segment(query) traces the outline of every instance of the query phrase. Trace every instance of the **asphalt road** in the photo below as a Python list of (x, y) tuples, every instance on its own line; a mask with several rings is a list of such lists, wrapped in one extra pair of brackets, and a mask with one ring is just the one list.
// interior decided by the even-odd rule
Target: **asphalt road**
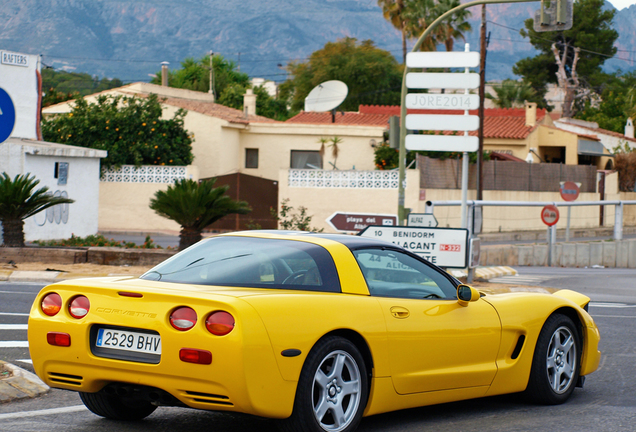
[[(495, 397), (400, 411), (363, 419), (359, 431), (412, 432), (425, 430), (444, 432), (576, 431), (633, 432), (636, 428), (636, 315), (636, 271), (613, 269), (571, 269), (519, 268), (521, 274), (514, 279), (521, 285), (532, 285), (574, 289), (592, 297), (590, 311), (600, 329), (602, 337), (600, 349), (604, 352), (599, 370), (589, 376), (584, 389), (577, 389), (569, 402), (559, 406), (543, 406), (527, 405), (518, 395)], [(3, 432), (54, 431), (66, 432), (93, 431), (163, 431), (186, 430), (191, 432), (214, 430), (220, 432), (277, 431), (273, 421), (240, 415), (207, 412), (177, 408), (160, 408), (144, 421), (131, 423), (109, 421), (96, 416), (86, 410), (75, 392), (54, 390), (42, 397), (0, 405), (0, 428)], [(32, 284), (14, 284), (0, 283), (0, 358), (31, 370), (27, 349), (17, 344), (26, 341), (26, 329), (12, 327), (26, 324), (28, 311), (34, 297), (40, 286)]]

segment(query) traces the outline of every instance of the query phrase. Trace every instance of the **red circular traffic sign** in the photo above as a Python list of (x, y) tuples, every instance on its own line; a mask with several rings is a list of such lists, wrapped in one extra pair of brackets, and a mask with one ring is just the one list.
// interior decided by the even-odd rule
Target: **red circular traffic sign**
[(560, 194), (562, 198), (566, 201), (573, 201), (577, 199), (579, 195), (580, 191), (579, 187), (576, 183), (569, 181), (565, 181), (560, 186)]
[(558, 222), (559, 218), (559, 211), (557, 207), (553, 205), (546, 205), (541, 212), (541, 218), (544, 223), (548, 226), (553, 226)]

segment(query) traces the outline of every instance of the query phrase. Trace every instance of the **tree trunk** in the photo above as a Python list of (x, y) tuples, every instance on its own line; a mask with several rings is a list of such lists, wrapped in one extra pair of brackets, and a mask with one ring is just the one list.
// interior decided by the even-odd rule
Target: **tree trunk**
[(406, 67), (407, 46), (406, 43), (406, 35), (404, 25), (404, 23), (402, 23), (402, 32), (401, 30), (402, 36), (402, 43), (403, 59), (403, 63)]
[(3, 241), (5, 246), (10, 247), (24, 247), (24, 233), (23, 228), (24, 222), (20, 219), (6, 219), (2, 220), (3, 234)]
[(179, 250), (183, 250), (192, 245), (196, 243), (202, 239), (201, 231), (193, 228), (183, 227), (180, 232)]

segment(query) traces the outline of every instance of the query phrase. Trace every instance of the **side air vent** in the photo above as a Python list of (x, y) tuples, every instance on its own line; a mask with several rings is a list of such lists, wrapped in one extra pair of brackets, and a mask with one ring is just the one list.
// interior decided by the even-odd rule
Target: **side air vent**
[(69, 385), (82, 386), (83, 376), (77, 376), (73, 375), (50, 372), (49, 371), (48, 376), (49, 380), (56, 383)]
[(511, 358), (512, 360), (517, 359), (523, 347), (523, 345), (525, 341), (525, 335), (520, 335), (516, 345), (512, 353)]
[(198, 392), (188, 391), (184, 391), (183, 396), (188, 399), (194, 402), (211, 404), (229, 406), (233, 406), (233, 403), (229, 399), (229, 397), (222, 395), (210, 394)]

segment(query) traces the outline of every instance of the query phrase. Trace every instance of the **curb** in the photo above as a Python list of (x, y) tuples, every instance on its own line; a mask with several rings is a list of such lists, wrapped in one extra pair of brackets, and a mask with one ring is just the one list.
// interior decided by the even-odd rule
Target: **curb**
[(107, 277), (119, 276), (126, 277), (138, 277), (142, 275), (125, 275), (113, 273), (93, 274), (74, 273), (70, 272), (48, 271), (23, 271), (17, 270), (15, 271), (0, 271), (0, 281), (13, 282), (26, 282), (53, 283), (66, 280), (84, 278)]
[(475, 276), (482, 279), (489, 280), (493, 278), (504, 276), (514, 276), (518, 274), (516, 270), (511, 267), (505, 266), (497, 266), (495, 267), (485, 267), (477, 268)]
[(11, 377), (4, 379), (0, 379), (0, 403), (9, 402), (16, 399), (33, 398), (41, 395), (49, 391), (50, 387), (45, 384), (34, 374), (18, 367), (12, 364), (0, 361), (0, 365), (2, 365), (12, 373)]
[[(513, 268), (508, 266), (494, 266), (492, 267), (480, 267), (476, 268), (475, 273), (475, 279), (488, 280), (498, 277), (505, 276), (511, 276), (517, 275), (518, 272)], [(449, 272), (453, 276), (457, 278), (463, 278), (467, 277), (467, 270), (450, 270)]]

